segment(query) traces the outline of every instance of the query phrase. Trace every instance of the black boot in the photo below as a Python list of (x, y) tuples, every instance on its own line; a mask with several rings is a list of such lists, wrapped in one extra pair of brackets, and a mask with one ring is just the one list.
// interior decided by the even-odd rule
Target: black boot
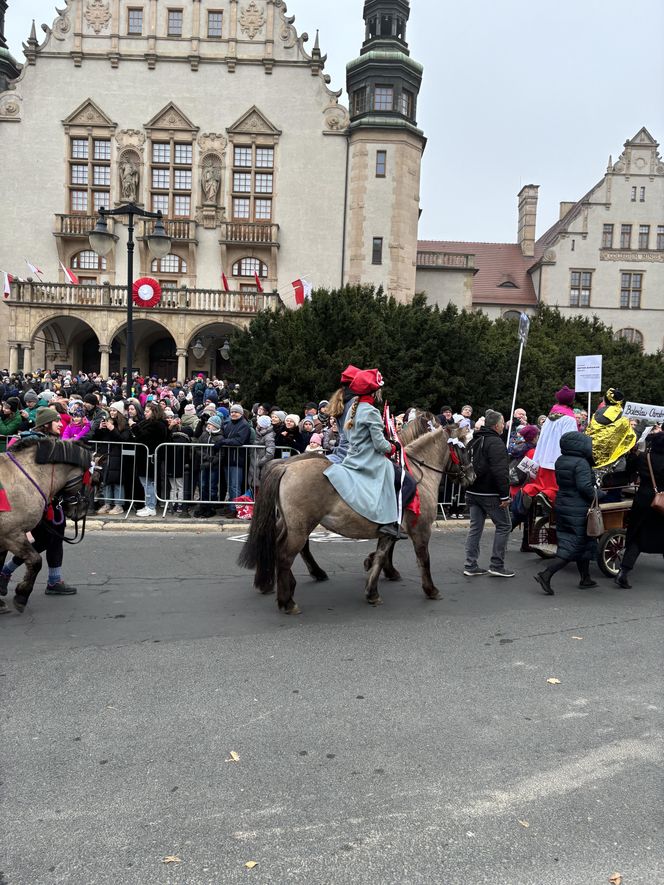
[(379, 534), (386, 535), (397, 540), (405, 539), (409, 536), (402, 531), (398, 523), (393, 523), (380, 525), (378, 529)]
[(586, 559), (577, 563), (577, 565), (580, 576), (579, 588), (592, 588), (598, 586), (596, 581), (593, 580), (590, 575), (590, 563)]
[(543, 591), (546, 595), (554, 595), (554, 591), (551, 585), (551, 574), (547, 570), (543, 570), (545, 571), (535, 574), (534, 578), (538, 584), (542, 587)]
[(622, 589), (631, 589), (632, 587), (628, 580), (628, 570), (620, 569), (619, 573), (615, 578), (615, 583)]

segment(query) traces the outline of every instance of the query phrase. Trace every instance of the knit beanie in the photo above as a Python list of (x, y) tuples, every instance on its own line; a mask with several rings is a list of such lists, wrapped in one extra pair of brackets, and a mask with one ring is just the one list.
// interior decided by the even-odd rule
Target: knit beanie
[(237, 414), (244, 415), (244, 410), (241, 404), (235, 402), (230, 408), (230, 414)]
[(284, 422), (286, 418), (286, 414), (284, 411), (280, 410), (273, 410), (271, 414), (271, 415), (275, 415), (278, 417), (279, 421), (283, 423)]
[(32, 402), (38, 402), (38, 397), (34, 390), (30, 390), (26, 391), (23, 397), (25, 403)]
[(214, 427), (220, 431), (222, 424), (221, 418), (216, 414), (211, 416), (206, 423)]
[(125, 405), (123, 401), (118, 401), (110, 403), (109, 409), (113, 409), (120, 413), (124, 415), (125, 413)]
[(488, 409), (485, 413), (485, 426), (490, 427), (495, 427), (499, 422), (503, 420), (503, 416), (501, 413), (491, 409)]
[(566, 385), (554, 394), (555, 398), (559, 404), (571, 407), (572, 406), (576, 395), (575, 390), (571, 389)]
[(37, 410), (35, 422), (35, 428), (37, 428), (60, 420), (60, 415), (55, 409), (48, 407), (42, 407)]
[(271, 427), (271, 421), (269, 415), (260, 415), (257, 420), (257, 426), (264, 429)]
[(54, 391), (50, 390), (44, 390), (41, 395), (41, 399), (49, 403), (56, 395)]
[(94, 394), (87, 394), (84, 398), (84, 403), (90, 404), (96, 407), (99, 403), (98, 397)]
[(5, 400), (5, 404), (9, 407), (12, 412), (16, 413), (20, 408), (20, 400), (16, 397), (10, 397)]
[(190, 403), (189, 403), (185, 406), (184, 410), (184, 414), (187, 415), (194, 415), (196, 414), (196, 410), (194, 405)]
[(310, 423), (313, 428), (314, 424), (314, 419), (310, 416), (306, 416), (303, 420), (303, 427), (305, 423)]
[(526, 425), (519, 427), (518, 432), (521, 437), (527, 442), (529, 443), (533, 442), (540, 432), (538, 427), (534, 425)]
[(293, 422), (296, 425), (298, 425), (300, 421), (300, 417), (298, 415), (294, 414), (288, 414), (285, 420), (289, 420)]
[(322, 443), (322, 437), (321, 435), (317, 433), (313, 433), (310, 439), (310, 444), (316, 444), (321, 445)]

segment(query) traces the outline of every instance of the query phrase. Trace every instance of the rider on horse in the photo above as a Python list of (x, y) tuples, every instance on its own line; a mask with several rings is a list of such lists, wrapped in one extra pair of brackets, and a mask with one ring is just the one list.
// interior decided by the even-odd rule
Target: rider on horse
[(398, 518), (398, 505), (394, 490), (395, 478), (393, 465), (387, 457), (395, 452), (395, 446), (385, 438), (383, 419), (375, 404), (384, 383), (380, 372), (376, 369), (357, 371), (347, 387), (354, 396), (343, 429), (348, 442), (348, 453), (342, 463), (333, 464), (324, 473), (342, 499), (357, 513), (380, 526), (379, 532), (395, 538), (405, 537), (400, 533)]

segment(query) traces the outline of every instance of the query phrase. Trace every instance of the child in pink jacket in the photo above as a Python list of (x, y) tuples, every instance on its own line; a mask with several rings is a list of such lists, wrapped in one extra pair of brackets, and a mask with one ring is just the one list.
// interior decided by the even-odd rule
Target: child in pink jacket
[(90, 424), (88, 420), (85, 416), (85, 411), (82, 402), (74, 402), (68, 407), (68, 412), (71, 417), (71, 421), (63, 431), (61, 437), (64, 440), (78, 440), (83, 438), (90, 433)]

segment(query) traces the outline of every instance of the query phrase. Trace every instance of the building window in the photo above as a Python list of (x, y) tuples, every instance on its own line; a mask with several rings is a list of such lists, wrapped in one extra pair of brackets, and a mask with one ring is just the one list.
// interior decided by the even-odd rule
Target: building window
[(413, 93), (403, 90), (400, 97), (400, 110), (401, 114), (409, 118), (413, 117), (414, 98)]
[(621, 272), (621, 286), (620, 307), (624, 309), (640, 309), (641, 305), (641, 301), (643, 274), (639, 272)]
[(76, 214), (94, 214), (101, 208), (110, 208), (110, 168), (111, 140), (89, 136), (85, 138), (77, 137), (70, 139), (69, 174), (69, 211)]
[(631, 187), (631, 200), (632, 202), (636, 202), (637, 196), (637, 190), (636, 186), (632, 186), (634, 187)]
[(171, 253), (160, 259), (154, 259), (151, 264), (151, 273), (169, 273), (176, 274), (180, 273), (187, 274), (187, 264), (185, 260), (179, 256)]
[(657, 229), (656, 250), (660, 251), (664, 250), (664, 225), (658, 225)]
[(632, 224), (622, 224), (621, 227), (620, 244), (620, 248), (626, 250), (631, 249)]
[(394, 107), (394, 89), (390, 86), (376, 86), (374, 92), (374, 98), (373, 111), (393, 111)]
[(640, 225), (639, 227), (638, 246), (639, 250), (648, 250), (649, 246), (650, 226), (648, 225)]
[[(268, 274), (268, 266), (255, 257), (247, 257), (235, 262), (232, 268), (232, 273), (233, 277), (243, 277), (255, 279), (255, 274), (258, 274), (259, 278), (267, 278)], [(240, 291), (257, 291), (257, 287), (254, 282), (253, 284), (240, 282), (239, 287)]]
[(222, 29), (223, 13), (220, 11), (208, 11), (208, 38), (215, 38), (217, 39), (222, 37)]
[(352, 114), (355, 116), (364, 113), (367, 109), (367, 92), (366, 88), (362, 88), (355, 91), (352, 96)]
[(372, 247), (372, 265), (382, 265), (383, 238), (373, 238)]
[(589, 307), (591, 299), (592, 275), (592, 271), (585, 271), (571, 270), (570, 291), (570, 296), (569, 303), (571, 307)]
[(191, 144), (178, 142), (172, 139), (168, 141), (151, 142), (151, 199), (152, 211), (160, 211), (168, 218), (191, 218), (192, 165), (193, 157)]
[(183, 11), (180, 9), (168, 9), (168, 24), (167, 33), (169, 37), (182, 37), (183, 19)]
[(143, 8), (128, 8), (127, 33), (129, 35), (134, 35), (141, 36), (143, 29)]
[(645, 202), (645, 193), (646, 189), (644, 185), (639, 189), (640, 193), (639, 200), (641, 202)]
[(643, 335), (637, 329), (631, 328), (623, 328), (615, 333), (615, 339), (623, 339), (643, 347), (643, 341), (644, 343)]
[(602, 248), (605, 248), (609, 249), (613, 248), (613, 244), (614, 224), (603, 224), (602, 241)]
[(274, 147), (238, 145), (234, 147), (233, 161), (234, 165), (233, 176), (233, 218), (237, 220), (263, 222), (272, 221), (272, 198), (274, 183)]
[(74, 270), (83, 270), (106, 271), (107, 267), (106, 258), (98, 255), (91, 250), (84, 250), (72, 256), (71, 261), (71, 268)]
[(378, 150), (376, 153), (376, 167), (375, 174), (377, 178), (382, 178), (386, 177), (386, 169), (387, 151), (383, 150)]

